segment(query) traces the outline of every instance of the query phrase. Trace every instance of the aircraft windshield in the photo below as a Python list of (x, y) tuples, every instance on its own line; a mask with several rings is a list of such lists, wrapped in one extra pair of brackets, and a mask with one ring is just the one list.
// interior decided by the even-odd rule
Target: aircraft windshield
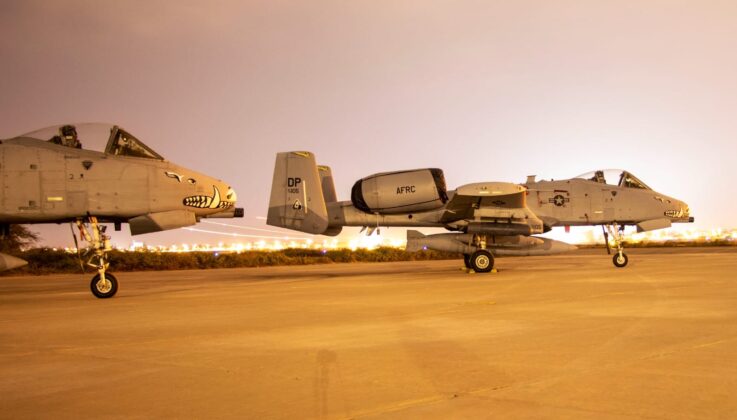
[(110, 139), (105, 150), (106, 154), (144, 158), (163, 160), (161, 156), (127, 132), (115, 126), (111, 131)]
[(115, 125), (100, 123), (82, 123), (58, 125), (44, 128), (16, 137), (20, 138), (32, 138), (67, 147), (89, 150), (103, 150), (106, 154), (163, 160), (163, 157), (129, 133)]
[(627, 188), (641, 189), (650, 190), (651, 188), (632, 174), (627, 171), (612, 169), (607, 170), (598, 170), (577, 176), (576, 178), (584, 179), (595, 182)]

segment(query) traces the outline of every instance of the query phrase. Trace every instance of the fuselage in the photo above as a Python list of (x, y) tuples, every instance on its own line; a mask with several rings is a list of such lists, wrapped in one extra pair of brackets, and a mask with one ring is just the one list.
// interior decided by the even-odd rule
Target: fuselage
[[(643, 222), (655, 220), (674, 222), (687, 222), (692, 220), (689, 216), (689, 208), (684, 202), (649, 189), (637, 189), (599, 183), (579, 178), (557, 181), (545, 181), (523, 184), (527, 189), (526, 204), (535, 215), (542, 220), (547, 229), (557, 226), (577, 226), (610, 224), (633, 225)], [(384, 215), (366, 213), (354, 207), (351, 201), (327, 203), (329, 223), (330, 227), (348, 226), (444, 227), (453, 230), (462, 230), (464, 221), (448, 222), (445, 208), (422, 212)], [(448, 191), (449, 198), (453, 196), (454, 191)]]
[(190, 212), (197, 218), (223, 212), (235, 204), (235, 192), (224, 182), (164, 160), (127, 156), (116, 156), (94, 151), (72, 148), (37, 139), (22, 137), (3, 141), (0, 145), (0, 186), (2, 193), (0, 200), (0, 223), (56, 223), (74, 220), (79, 217), (96, 216), (102, 221), (121, 222), (143, 215), (176, 211)]
[(523, 185), (528, 189), (527, 205), (549, 227), (611, 224), (632, 225), (651, 220), (666, 219), (672, 222), (689, 222), (689, 208), (684, 202), (649, 189), (630, 188), (600, 183), (580, 178), (558, 181), (540, 181)]

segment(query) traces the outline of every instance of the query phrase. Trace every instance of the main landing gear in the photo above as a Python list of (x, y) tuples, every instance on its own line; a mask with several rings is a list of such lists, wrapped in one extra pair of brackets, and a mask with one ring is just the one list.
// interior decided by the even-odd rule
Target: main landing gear
[(94, 296), (98, 298), (109, 298), (115, 295), (118, 289), (118, 280), (111, 274), (106, 272), (109, 265), (106, 256), (111, 249), (109, 239), (111, 238), (105, 234), (106, 226), (100, 226), (96, 217), (90, 216), (90, 217), (77, 219), (76, 223), (80, 234), (80, 238), (88, 242), (89, 246), (84, 254), (92, 253), (85, 264), (97, 269), (97, 273), (92, 279), (90, 285), (91, 290)]
[(611, 254), (609, 239), (610, 234), (613, 238), (616, 249), (616, 253), (614, 255), (612, 260), (614, 265), (619, 268), (625, 267), (628, 263), (628, 256), (623, 252), (624, 232), (624, 226), (621, 226), (616, 223), (612, 225), (602, 225), (603, 232), (608, 254)]
[(476, 272), (483, 273), (491, 272), (494, 265), (494, 256), (486, 249), (486, 237), (483, 235), (474, 235), (473, 240), (473, 245), (477, 247), (477, 250), (471, 254), (464, 254), (464, 263), (467, 269), (470, 269)]

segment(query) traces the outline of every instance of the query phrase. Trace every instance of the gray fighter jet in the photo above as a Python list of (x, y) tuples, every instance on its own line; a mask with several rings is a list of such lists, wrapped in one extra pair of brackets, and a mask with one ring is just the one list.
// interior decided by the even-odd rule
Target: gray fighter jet
[(269, 225), (315, 234), (333, 236), (339, 234), (343, 226), (363, 226), (369, 234), (383, 226), (416, 227), (442, 227), (454, 233), (426, 235), (414, 230), (407, 231), (407, 250), (431, 249), (464, 254), (465, 266), (477, 272), (490, 272), (494, 265), (494, 255), (545, 255), (573, 250), (574, 246), (559, 241), (532, 236), (549, 231), (553, 226), (602, 225), (613, 237), (617, 251), (613, 258), (615, 266), (624, 267), (629, 260), (623, 250), (623, 230), (625, 225), (636, 225), (639, 231), (667, 228), (674, 222), (692, 222), (687, 204), (656, 192), (628, 172), (621, 172), (615, 185), (607, 184), (603, 171), (597, 171), (590, 176), (559, 181), (536, 181), (530, 176), (525, 184), (486, 182), (464, 185), (452, 190), (447, 190), (442, 170), (434, 168), (379, 173), (358, 180), (353, 186), (350, 201), (337, 201), (331, 170), (326, 166), (317, 166), (314, 155), (309, 152), (286, 152), (277, 154), (267, 219)]
[[(106, 271), (109, 265), (106, 255), (111, 248), (104, 223), (113, 223), (116, 230), (121, 230), (121, 223), (128, 223), (132, 235), (148, 233), (194, 225), (200, 218), (243, 217), (243, 209), (235, 207), (236, 194), (227, 183), (169, 162), (131, 134), (119, 127), (102, 124), (82, 124), (51, 127), (13, 138), (0, 141), (0, 167), (2, 190), (0, 209), (0, 233), (7, 236), (11, 224), (70, 223), (78, 229), (80, 238), (89, 243), (87, 264), (98, 270), (90, 285), (92, 293), (99, 298), (111, 298), (118, 289), (117, 278)], [(0, 253), (0, 271), (26, 264), (23, 260)], [(103, 144), (107, 141), (104, 152), (82, 149), (82, 142)]]

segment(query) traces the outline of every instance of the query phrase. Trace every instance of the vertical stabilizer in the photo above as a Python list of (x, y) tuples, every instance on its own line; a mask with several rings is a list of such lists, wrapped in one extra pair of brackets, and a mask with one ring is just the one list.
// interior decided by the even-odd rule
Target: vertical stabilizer
[(314, 154), (307, 152), (284, 152), (277, 153), (267, 219), (267, 224), (313, 234), (322, 234), (328, 229), (328, 219), (321, 179), (315, 159)]

